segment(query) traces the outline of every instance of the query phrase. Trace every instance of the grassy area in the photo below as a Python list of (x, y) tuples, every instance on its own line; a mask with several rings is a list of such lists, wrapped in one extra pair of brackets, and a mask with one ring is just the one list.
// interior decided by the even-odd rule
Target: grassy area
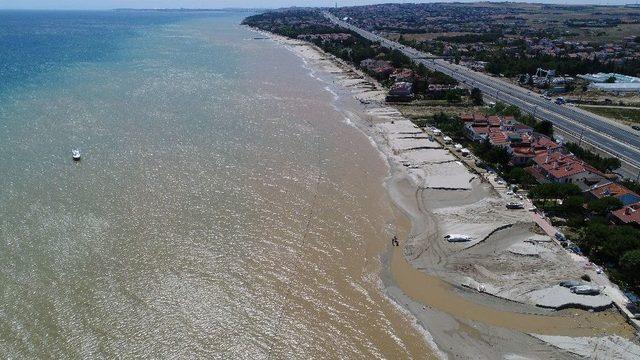
[(615, 107), (600, 107), (584, 106), (580, 106), (580, 108), (601, 116), (621, 121), (628, 124), (636, 123), (640, 123), (640, 109), (629, 108)]

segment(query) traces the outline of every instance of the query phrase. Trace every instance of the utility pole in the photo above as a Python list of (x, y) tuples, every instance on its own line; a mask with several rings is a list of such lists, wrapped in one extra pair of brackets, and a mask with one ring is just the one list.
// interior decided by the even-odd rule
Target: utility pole
[(583, 135), (585, 130), (583, 127), (580, 135), (579, 142), (578, 146), (580, 147), (583, 139)]

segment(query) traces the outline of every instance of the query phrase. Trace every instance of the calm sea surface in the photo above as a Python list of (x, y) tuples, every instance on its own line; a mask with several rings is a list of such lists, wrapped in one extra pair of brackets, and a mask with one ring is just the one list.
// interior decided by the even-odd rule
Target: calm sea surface
[[(238, 25), (244, 13), (43, 12), (0, 12), (0, 313), (0, 357), (5, 358), (281, 358), (423, 358), (429, 351), (421, 334), (378, 290), (378, 254), (386, 248), (393, 215), (382, 184), (388, 170), (368, 139), (349, 123), (335, 105), (338, 99), (324, 88), (328, 85), (313, 78), (301, 59), (272, 41), (252, 39), (256, 34)], [(81, 148), (84, 160), (72, 163), (71, 148)]]

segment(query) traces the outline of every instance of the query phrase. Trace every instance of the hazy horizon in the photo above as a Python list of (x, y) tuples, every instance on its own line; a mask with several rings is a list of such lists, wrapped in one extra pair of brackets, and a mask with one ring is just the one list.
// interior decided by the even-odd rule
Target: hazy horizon
[[(18, 3), (0, 0), (0, 9), (70, 9), (85, 10), (127, 8), (202, 8), (274, 8), (296, 6), (314, 6), (323, 7), (336, 5), (336, 1), (332, 0), (270, 0), (266, 1), (254, 0), (138, 0), (107, 0), (103, 1), (93, 0), (25, 0)], [(616, 0), (584, 0), (544, 1), (512, 1), (518, 2), (578, 5), (615, 5), (638, 4), (638, 1)], [(337, 1), (339, 6), (349, 6), (388, 3), (418, 3), (441, 2), (453, 2), (451, 1), (421, 1), (417, 0), (411, 1), (366, 0)], [(460, 2), (476, 2), (474, 1), (456, 1)]]

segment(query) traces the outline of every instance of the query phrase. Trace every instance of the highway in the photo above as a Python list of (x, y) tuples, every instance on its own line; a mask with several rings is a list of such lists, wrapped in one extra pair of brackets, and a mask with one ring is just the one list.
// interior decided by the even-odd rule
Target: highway
[(325, 13), (326, 17), (335, 24), (353, 31), (372, 41), (379, 42), (386, 47), (399, 50), (416, 62), (424, 64), (427, 68), (445, 73), (468, 86), (479, 88), (485, 95), (503, 102), (517, 106), (538, 118), (550, 121), (559, 129), (615, 157), (637, 169), (640, 169), (640, 133), (632, 129), (614, 125), (594, 115), (587, 114), (567, 106), (559, 105), (525, 89), (500, 79), (459, 66), (440, 59), (427, 59), (430, 55), (389, 40), (370, 32), (361, 29), (337, 18), (329, 13)]

